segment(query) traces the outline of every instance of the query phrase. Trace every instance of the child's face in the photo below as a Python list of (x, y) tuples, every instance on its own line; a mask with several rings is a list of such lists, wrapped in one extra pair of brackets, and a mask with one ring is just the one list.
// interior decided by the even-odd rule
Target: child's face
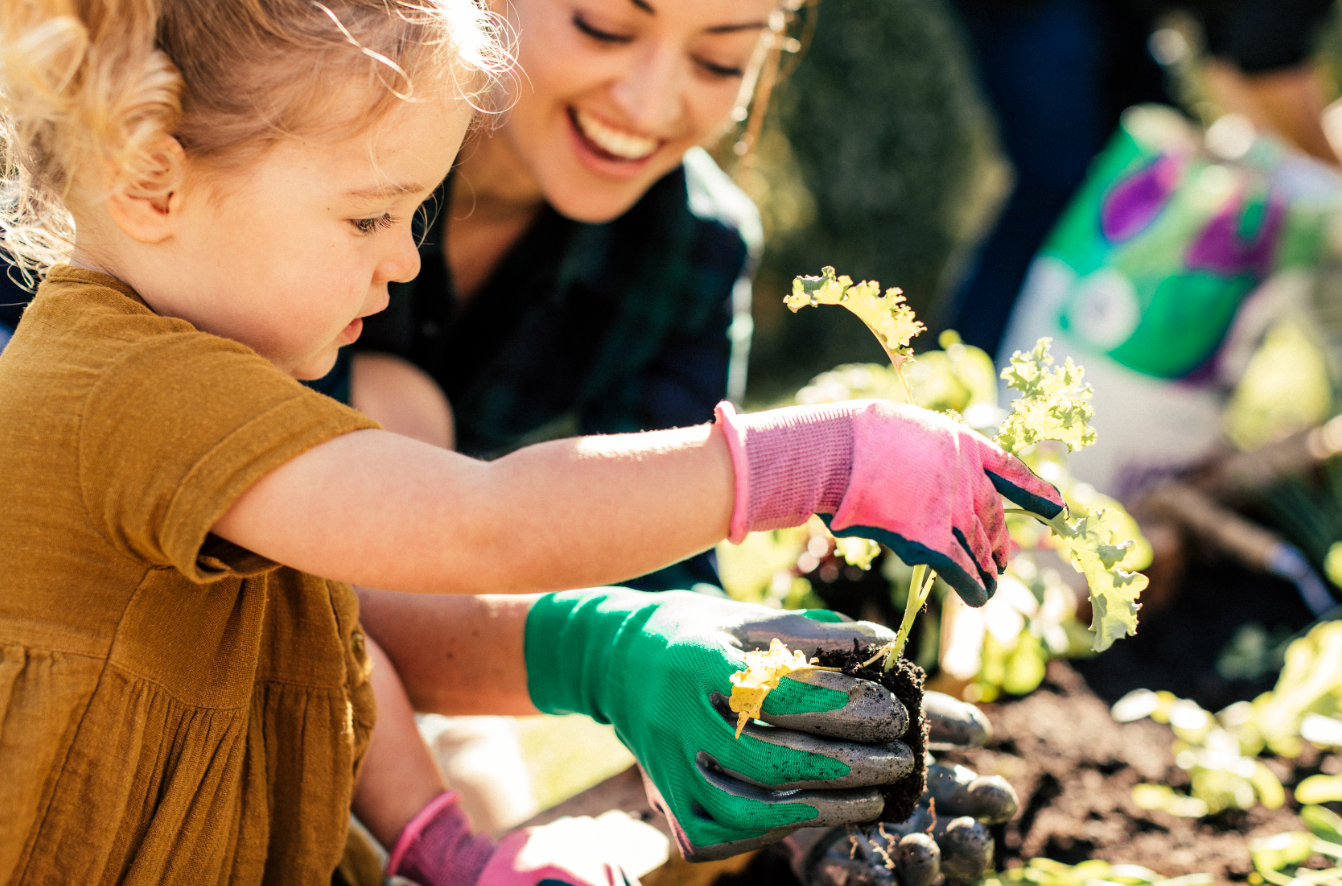
[(682, 153), (719, 132), (729, 119), (753, 54), (778, 0), (512, 0), (510, 6), (520, 33), (519, 62), (524, 75), (517, 101), (499, 135), (535, 178), (546, 200), (565, 216), (592, 222), (607, 221), (625, 212), (651, 185), (681, 162)]
[(281, 140), (258, 161), (213, 183), (209, 196), (185, 200), (174, 243), (181, 272), (155, 293), (141, 293), (157, 311), (188, 320), (201, 329), (247, 344), (286, 373), (305, 379), (322, 377), (332, 366), (338, 349), (360, 335), (363, 317), (386, 308), (389, 282), (413, 280), (421, 265), (410, 225), (416, 210), (448, 173), (473, 114), (464, 102), (434, 100), (418, 104), (399, 103), (384, 119), (363, 134), (337, 143), (306, 144), (292, 139)]

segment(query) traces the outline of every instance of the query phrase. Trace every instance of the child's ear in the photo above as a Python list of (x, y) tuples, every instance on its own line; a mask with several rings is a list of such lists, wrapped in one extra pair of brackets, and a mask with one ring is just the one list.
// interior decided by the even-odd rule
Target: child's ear
[(171, 136), (165, 134), (147, 146), (135, 168), (121, 167), (110, 171), (107, 180), (108, 188), (107, 211), (123, 232), (136, 241), (144, 243), (159, 243), (172, 235), (176, 218), (180, 214), (181, 188), (186, 172), (186, 155), (179, 142)]

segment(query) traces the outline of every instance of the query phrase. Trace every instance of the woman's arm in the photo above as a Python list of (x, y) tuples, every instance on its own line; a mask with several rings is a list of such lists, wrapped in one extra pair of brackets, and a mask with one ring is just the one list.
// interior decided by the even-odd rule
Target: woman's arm
[(555, 441), (531, 446), (493, 462), (480, 461), (383, 431), (360, 430), (328, 441), (276, 469), (243, 494), (212, 528), (217, 535), (291, 567), (336, 580), (397, 591), (468, 594), (533, 592), (601, 585), (649, 572), (713, 545), (727, 535), (734, 494), (731, 458), (719, 427), (706, 425), (687, 429)]
[(524, 715), (538, 713), (531, 701), (524, 662), (525, 623), (536, 596), (449, 596), (413, 595), (359, 588), (361, 622), (370, 636), (376, 637), (396, 670), (415, 711), (448, 715)]

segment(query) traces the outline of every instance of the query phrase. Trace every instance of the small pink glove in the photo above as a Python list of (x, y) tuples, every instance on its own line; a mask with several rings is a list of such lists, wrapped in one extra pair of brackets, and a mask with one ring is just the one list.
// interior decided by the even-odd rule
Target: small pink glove
[(715, 414), (725, 431), (735, 473), (735, 503), (729, 539), (738, 544), (748, 532), (801, 525), (811, 514), (821, 515), (835, 536), (862, 536), (887, 545), (907, 564), (928, 564), (972, 606), (982, 606), (995, 592), (996, 576), (1006, 565), (1009, 545), (999, 493), (1027, 510), (1051, 519), (1063, 509), (1062, 497), (1054, 487), (1038, 478), (1020, 461), (964, 425), (927, 410), (877, 399), (778, 409), (751, 415), (737, 415), (729, 403), (720, 403)]
[(583, 824), (596, 825), (591, 819), (562, 819), (546, 826), (509, 833), (498, 844), (484, 834), (473, 834), (454, 791), (445, 792), (432, 801), (405, 826), (389, 858), (387, 873), (411, 879), (423, 886), (621, 886), (637, 886), (638, 880), (626, 876), (618, 865), (602, 859), (599, 842), (583, 838)]

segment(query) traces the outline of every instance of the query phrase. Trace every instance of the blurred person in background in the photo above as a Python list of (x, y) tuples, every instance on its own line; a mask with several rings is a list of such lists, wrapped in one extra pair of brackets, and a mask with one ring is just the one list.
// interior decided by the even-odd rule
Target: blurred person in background
[(946, 311), (946, 326), (959, 330), (965, 341), (995, 354), (1031, 261), (1085, 177), (1089, 164), (1105, 143), (1125, 108), (1145, 101), (1174, 103), (1166, 77), (1154, 56), (1171, 50), (1152, 37), (1162, 16), (1175, 10), (1192, 14), (1202, 26), (1210, 59), (1203, 74), (1208, 98), (1227, 112), (1239, 113), (1308, 154), (1337, 163), (1320, 122), (1328, 99), (1325, 80), (1310, 58), (1316, 35), (1333, 6), (1332, 0), (1131, 0), (1119, 4), (1088, 0), (955, 0), (979, 67), (982, 86), (997, 116), (1001, 141), (1015, 173), (1013, 190)]
[[(1338, 513), (1330, 489), (1301, 462), (1287, 479), (1260, 467), (1268, 460), (1241, 458), (1234, 482), (1199, 479), (1227, 475), (1236, 449), (1248, 451), (1325, 422), (1332, 413), (1340, 335), (1330, 321), (1337, 296), (1321, 285), (1334, 249), (1329, 240), (1342, 202), (1342, 180), (1327, 134), (1327, 81), (1312, 55), (1332, 2), (1129, 3), (1100, 6), (1060, 0), (978, 11), (978, 25), (1014, 14), (1025, 35), (995, 45), (976, 32), (981, 55), (998, 63), (1001, 80), (984, 79), (1003, 116), (1003, 135), (1018, 169), (1018, 187), (957, 307), (960, 329), (996, 354), (998, 364), (1050, 337), (1053, 356), (1084, 366), (1100, 444), (1068, 459), (1074, 476), (1123, 500), (1140, 521), (1156, 553), (1138, 638), (1079, 668), (1097, 690), (1111, 695), (1137, 685), (1182, 688), (1230, 699), (1236, 674), (1267, 673), (1228, 666), (1247, 636), (1290, 634), (1332, 609), (1336, 598), (1320, 576)], [(1168, 105), (1181, 105), (1200, 119), (1190, 120)]]

